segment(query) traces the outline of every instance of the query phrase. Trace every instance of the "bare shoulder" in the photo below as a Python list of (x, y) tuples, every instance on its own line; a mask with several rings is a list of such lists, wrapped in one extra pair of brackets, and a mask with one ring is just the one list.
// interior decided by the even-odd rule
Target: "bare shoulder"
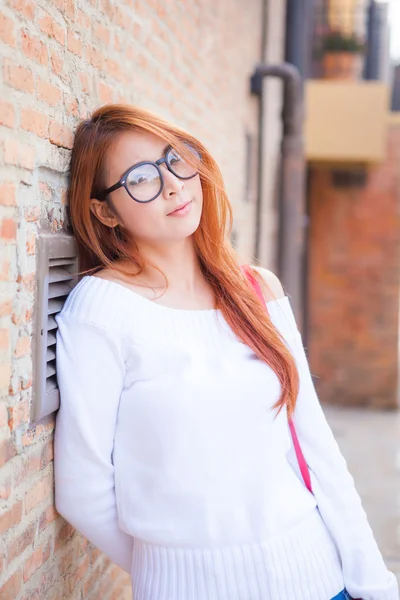
[(285, 297), (285, 292), (281, 283), (278, 277), (271, 271), (265, 268), (257, 266), (252, 266), (252, 268), (260, 277), (258, 278), (263, 291), (265, 297), (267, 301), (269, 301)]

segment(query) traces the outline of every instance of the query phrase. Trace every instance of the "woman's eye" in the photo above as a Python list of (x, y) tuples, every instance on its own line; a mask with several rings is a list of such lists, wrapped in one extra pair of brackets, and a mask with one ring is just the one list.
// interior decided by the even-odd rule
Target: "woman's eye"
[(172, 151), (169, 156), (169, 161), (170, 163), (174, 163), (178, 162), (182, 160), (181, 156), (175, 151)]

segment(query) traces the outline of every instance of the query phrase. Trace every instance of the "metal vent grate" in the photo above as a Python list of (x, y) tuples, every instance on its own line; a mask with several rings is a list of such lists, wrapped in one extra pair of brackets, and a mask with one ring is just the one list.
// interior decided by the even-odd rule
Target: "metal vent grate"
[(74, 237), (61, 233), (56, 234), (43, 234), (38, 237), (36, 324), (36, 329), (34, 359), (34, 389), (32, 409), (32, 416), (34, 421), (38, 421), (59, 408), (59, 392), (57, 383), (56, 364), (56, 339), (57, 325), (55, 317), (60, 312), (69, 293), (77, 282), (78, 264), (76, 243)]

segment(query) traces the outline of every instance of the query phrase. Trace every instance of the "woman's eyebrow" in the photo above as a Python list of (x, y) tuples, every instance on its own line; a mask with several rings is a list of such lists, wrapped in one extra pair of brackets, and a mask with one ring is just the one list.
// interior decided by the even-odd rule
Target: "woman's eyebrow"
[[(167, 144), (163, 149), (160, 154), (160, 157), (164, 156), (169, 148), (171, 148), (171, 144)], [(155, 161), (159, 159), (155, 159), (154, 161), (147, 159), (148, 160), (143, 160), (133, 163), (133, 166), (140, 163), (141, 162), (157, 162)]]

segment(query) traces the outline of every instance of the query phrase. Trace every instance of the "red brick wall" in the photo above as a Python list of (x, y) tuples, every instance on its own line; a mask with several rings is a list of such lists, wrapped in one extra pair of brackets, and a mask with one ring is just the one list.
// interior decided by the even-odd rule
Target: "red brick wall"
[(336, 404), (397, 407), (399, 282), (400, 256), (400, 124), (390, 126), (387, 157), (383, 164), (369, 169), (366, 187), (335, 188), (332, 184), (330, 167), (313, 167), (311, 171), (310, 198), (309, 318), (309, 353), (312, 371), (318, 378), (315, 382), (322, 401)]
[(39, 228), (59, 229), (65, 218), (66, 174), (74, 127), (97, 106), (110, 101), (134, 102), (161, 113), (201, 138), (219, 160), (233, 205), (240, 216), (237, 224), (240, 254), (247, 256), (253, 248), (254, 202), (245, 203), (246, 132), (257, 136), (257, 100), (249, 96), (249, 78), (261, 54), (261, 0), (256, 0), (243, 8), (235, 1), (175, 2), (168, 0), (138, 0), (134, 2), (110, 0), (4, 0), (0, 17), (0, 51), (2, 58), (0, 73), (0, 162), (4, 162), (3, 179), (0, 185), (0, 532), (0, 597), (4, 600), (128, 599), (130, 594), (127, 578), (58, 517), (53, 506), (52, 452), (53, 418), (37, 426), (29, 420), (33, 373), (31, 356), (32, 314), (35, 304), (35, 238)]

